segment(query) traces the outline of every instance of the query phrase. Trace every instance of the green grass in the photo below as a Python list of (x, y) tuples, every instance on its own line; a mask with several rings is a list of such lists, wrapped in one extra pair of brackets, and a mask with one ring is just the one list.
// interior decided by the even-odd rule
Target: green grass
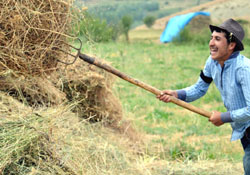
[[(146, 137), (145, 142), (146, 153), (143, 158), (144, 162), (149, 160), (157, 164), (163, 161), (174, 162), (178, 162), (178, 167), (174, 166), (173, 173), (180, 174), (242, 174), (242, 167), (241, 163), (243, 154), (240, 141), (232, 142), (230, 140), (232, 130), (229, 124), (218, 127), (213, 126), (206, 118), (170, 103), (166, 104), (158, 100), (155, 95), (125, 81), (117, 77), (114, 89), (114, 93), (118, 96), (123, 106), (124, 118), (132, 120), (135, 125), (137, 130)], [(196, 82), (209, 54), (208, 44), (198, 44), (192, 43), (180, 44), (182, 43), (175, 44), (171, 43), (167, 44), (162, 44), (157, 41), (157, 35), (160, 36), (160, 31), (149, 29), (145, 31), (130, 31), (131, 40), (130, 45), (122, 40), (115, 43), (111, 42), (107, 43), (89, 44), (84, 45), (83, 52), (87, 54), (94, 55), (101, 59), (109, 62), (113, 67), (130, 76), (161, 90), (168, 89), (180, 89), (191, 85)], [(200, 99), (191, 104), (208, 111), (217, 110), (223, 112), (227, 110), (224, 107), (219, 93), (214, 84), (212, 83), (206, 95)], [(229, 169), (225, 168), (219, 171), (201, 168), (196, 168), (203, 164), (208, 165), (213, 161), (225, 163)], [(169, 168), (159, 166), (149, 172), (152, 174), (161, 174), (172, 173)], [(245, 43), (245, 50), (242, 54), (250, 58), (250, 47)], [(185, 171), (178, 169), (179, 167), (185, 166)], [(236, 162), (238, 166), (230, 169)], [(190, 164), (186, 165), (187, 161)]]
[[(197, 114), (190, 112), (175, 105), (163, 103), (156, 99), (154, 95), (127, 82), (118, 78), (116, 83), (115, 92), (122, 102), (124, 111), (125, 118), (132, 118), (139, 130), (147, 135), (152, 135), (161, 137), (162, 142), (156, 142), (151, 140), (149, 145), (163, 144), (166, 150), (157, 153), (161, 158), (163, 153), (165, 157), (173, 159), (181, 158), (181, 160), (194, 160), (203, 159), (223, 161), (225, 159), (238, 162), (242, 160), (242, 152), (240, 143), (230, 143), (231, 127), (227, 124), (220, 127), (215, 127), (209, 123), (207, 119)], [(184, 45), (164, 44), (146, 41), (132, 42), (132, 44), (120, 43), (104, 43), (92, 45), (85, 45), (83, 52), (96, 55), (100, 58), (111, 62), (112, 66), (129, 75), (159, 89), (180, 89), (191, 85), (196, 82), (201, 69), (202, 69), (209, 54), (208, 45), (202, 45), (188, 44)], [(199, 100), (191, 103), (200, 108), (210, 111), (214, 110), (225, 111), (219, 93), (213, 83), (207, 94)], [(249, 47), (247, 46), (243, 54), (250, 57)], [(196, 138), (194, 142), (188, 141), (192, 138)], [(178, 132), (181, 136), (177, 137)], [(237, 148), (233, 148), (236, 144)], [(151, 150), (148, 152), (155, 152)]]

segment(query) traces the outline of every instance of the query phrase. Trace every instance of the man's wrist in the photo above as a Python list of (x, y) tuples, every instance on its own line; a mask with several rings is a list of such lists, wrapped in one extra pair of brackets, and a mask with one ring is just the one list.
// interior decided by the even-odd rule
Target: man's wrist
[(233, 122), (232, 118), (231, 117), (229, 110), (228, 112), (221, 113), (221, 119), (223, 123), (228, 123)]
[(175, 91), (177, 92), (177, 98), (181, 100), (185, 101), (186, 97), (186, 91), (184, 90), (179, 90)]

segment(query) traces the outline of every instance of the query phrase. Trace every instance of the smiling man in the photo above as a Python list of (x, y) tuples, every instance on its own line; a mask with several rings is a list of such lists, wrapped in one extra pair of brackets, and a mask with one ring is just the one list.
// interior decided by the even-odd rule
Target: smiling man
[(204, 69), (201, 72), (198, 81), (193, 85), (184, 89), (178, 90), (164, 90), (161, 95), (158, 95), (157, 98), (165, 102), (170, 102), (170, 97), (171, 95), (187, 102), (193, 101), (203, 96), (207, 91), (211, 82), (213, 81), (220, 92), (224, 105), (228, 111), (226, 112), (213, 111), (209, 121), (216, 126), (220, 126), (226, 123), (230, 123), (233, 129), (231, 141), (240, 139), (245, 153), (243, 160), (245, 175), (250, 175), (250, 60), (239, 53), (244, 49), (242, 42), (244, 35), (244, 31), (241, 25), (233, 19), (229, 19), (219, 26), (210, 25), (211, 37), (209, 44), (210, 51), (210, 55), (206, 62)]

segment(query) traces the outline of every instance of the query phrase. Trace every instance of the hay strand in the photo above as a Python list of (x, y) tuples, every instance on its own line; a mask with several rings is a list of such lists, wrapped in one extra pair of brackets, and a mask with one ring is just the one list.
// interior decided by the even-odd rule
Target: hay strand
[(63, 73), (63, 87), (62, 91), (66, 94), (68, 101), (76, 103), (75, 108), (72, 110), (75, 112), (82, 118), (88, 119), (93, 122), (102, 121), (100, 120), (107, 119), (110, 124), (114, 124), (118, 122), (122, 119), (122, 107), (119, 101), (112, 92), (112, 88), (114, 83), (114, 77), (110, 74), (99, 68), (90, 65), (80, 60), (77, 60), (74, 65), (67, 67)]
[(10, 69), (17, 74), (27, 75), (35, 75), (39, 76), (54, 70), (57, 65), (57, 59), (65, 57), (67, 56), (61, 52), (56, 52), (55, 48), (59, 48), (67, 50), (62, 42), (62, 41), (66, 41), (70, 28), (71, 16), (70, 9), (72, 2), (71, 0), (46, 0), (42, 1), (38, 0), (6, 0), (0, 2), (0, 31), (1, 29), (0, 38), (0, 76)]

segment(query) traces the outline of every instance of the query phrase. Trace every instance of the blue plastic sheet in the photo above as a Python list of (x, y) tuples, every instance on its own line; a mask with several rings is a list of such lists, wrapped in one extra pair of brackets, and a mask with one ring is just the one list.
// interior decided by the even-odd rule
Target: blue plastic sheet
[(160, 38), (160, 41), (164, 43), (172, 41), (174, 37), (178, 36), (179, 33), (192, 19), (193, 18), (198, 15), (210, 16), (210, 13), (208, 12), (192, 12), (194, 13), (190, 13), (183, 15), (176, 16), (172, 18), (169, 20), (167, 25)]

